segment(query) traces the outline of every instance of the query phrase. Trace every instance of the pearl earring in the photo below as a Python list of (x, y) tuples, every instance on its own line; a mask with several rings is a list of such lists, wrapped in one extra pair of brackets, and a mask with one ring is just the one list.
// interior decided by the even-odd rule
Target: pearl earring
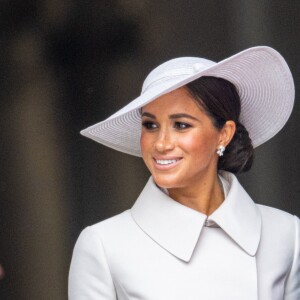
[(223, 156), (225, 150), (225, 146), (221, 145), (222, 146), (219, 146), (218, 150), (215, 152), (217, 153), (219, 157)]

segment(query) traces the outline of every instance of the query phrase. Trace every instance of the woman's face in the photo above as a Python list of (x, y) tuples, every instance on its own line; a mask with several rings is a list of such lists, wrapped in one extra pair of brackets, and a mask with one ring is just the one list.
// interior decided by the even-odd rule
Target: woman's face
[(215, 128), (210, 118), (188, 92), (185, 88), (180, 88), (160, 97), (142, 108), (142, 125), (141, 144), (142, 156), (156, 183), (161, 187), (168, 188), (187, 188), (207, 179), (208, 174), (216, 174), (218, 157), (216, 151), (221, 144), (223, 136), (222, 131)]

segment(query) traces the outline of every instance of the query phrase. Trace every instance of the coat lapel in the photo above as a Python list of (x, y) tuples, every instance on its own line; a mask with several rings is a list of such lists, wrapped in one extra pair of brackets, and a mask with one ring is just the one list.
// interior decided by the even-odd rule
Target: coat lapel
[(194, 249), (197, 242), (207, 216), (180, 204), (169, 197), (158, 188), (151, 177), (131, 210), (132, 216), (135, 221), (144, 232), (157, 243), (166, 250), (180, 259), (187, 262), (190, 260)]
[(226, 232), (248, 255), (253, 256), (255, 255), (259, 244), (261, 232), (261, 217), (258, 209), (250, 197), (242, 187), (234, 175), (227, 172), (222, 172), (221, 176), (223, 184), (228, 185), (228, 194), (225, 200), (219, 208), (209, 217), (203, 214), (185, 206), (175, 201), (158, 188), (151, 177), (131, 210), (132, 217), (140, 228), (153, 240), (170, 253), (182, 260), (188, 262), (191, 258), (205, 222), (210, 221), (214, 222)]
[(262, 224), (260, 212), (256, 205), (240, 184), (237, 179), (233, 174), (226, 172), (222, 172), (221, 174), (222, 181), (229, 185), (228, 195), (222, 205), (208, 218), (217, 224), (247, 253), (252, 256), (256, 254), (260, 240), (261, 234), (261, 228)]

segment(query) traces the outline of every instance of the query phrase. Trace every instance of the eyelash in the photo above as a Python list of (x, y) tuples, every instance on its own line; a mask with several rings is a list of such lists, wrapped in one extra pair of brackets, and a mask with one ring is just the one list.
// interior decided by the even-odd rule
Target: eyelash
[[(178, 130), (184, 130), (189, 128), (192, 127), (191, 125), (183, 122), (175, 122), (174, 124), (174, 128)], [(143, 127), (147, 129), (148, 130), (154, 130), (158, 128), (158, 127), (154, 122), (148, 121), (146, 121), (142, 123)]]
[(147, 129), (148, 130), (153, 130), (157, 128), (158, 127), (154, 122), (146, 121), (142, 123), (143, 127)]
[(182, 130), (187, 129), (191, 127), (191, 125), (183, 122), (175, 122), (174, 127), (175, 128), (179, 130)]

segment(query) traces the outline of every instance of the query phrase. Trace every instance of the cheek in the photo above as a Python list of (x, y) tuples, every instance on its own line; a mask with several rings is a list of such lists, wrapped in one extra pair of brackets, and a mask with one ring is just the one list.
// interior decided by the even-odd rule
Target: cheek
[(151, 145), (151, 138), (149, 135), (145, 134), (142, 133), (141, 135), (140, 142), (141, 152), (144, 163), (150, 172), (151, 174), (151, 167), (152, 157), (150, 153), (151, 153), (152, 146)]
[(151, 137), (145, 133), (142, 132), (141, 135), (140, 141), (140, 145), (143, 157), (150, 149), (151, 147)]
[(180, 140), (180, 143), (185, 150), (190, 153), (193, 154), (197, 155), (198, 158), (205, 156), (210, 155), (214, 153), (217, 147), (217, 143), (215, 138), (214, 137), (213, 139), (211, 135), (198, 134), (194, 134), (194, 135), (187, 136)]

